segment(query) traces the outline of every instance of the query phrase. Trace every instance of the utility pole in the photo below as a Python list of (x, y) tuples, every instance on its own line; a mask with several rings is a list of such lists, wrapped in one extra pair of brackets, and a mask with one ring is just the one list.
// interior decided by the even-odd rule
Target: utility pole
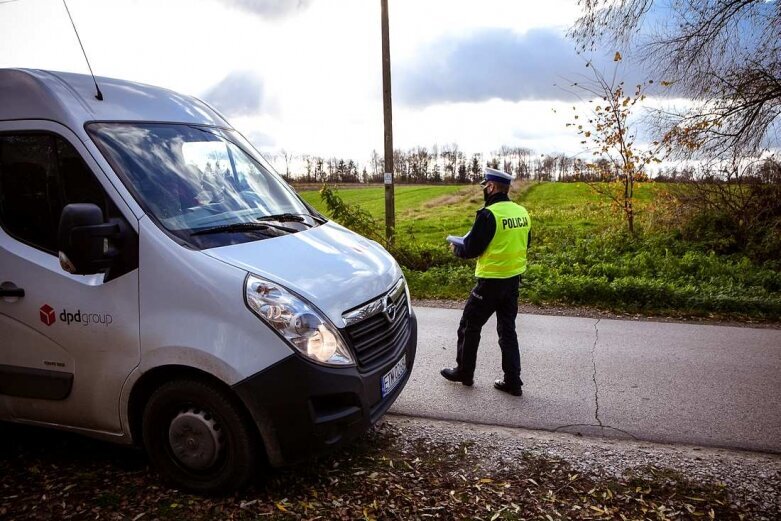
[(388, 0), (381, 0), (382, 42), (383, 99), (384, 115), (384, 162), (385, 210), (386, 238), (389, 244), (393, 243), (395, 231), (395, 216), (393, 152), (392, 117), (391, 86), (391, 70), (389, 40), (388, 5)]

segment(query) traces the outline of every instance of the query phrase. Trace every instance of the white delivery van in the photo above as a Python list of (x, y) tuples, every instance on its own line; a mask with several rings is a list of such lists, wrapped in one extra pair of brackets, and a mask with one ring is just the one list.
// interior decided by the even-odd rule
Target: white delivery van
[(199, 100), (159, 88), (106, 78), (97, 78), (104, 99), (98, 100), (91, 76), (35, 70), (0, 69), (0, 420), (56, 427), (122, 443), (143, 445), (153, 465), (175, 485), (197, 491), (223, 491), (242, 485), (263, 459), (275, 466), (296, 462), (356, 437), (384, 415), (409, 378), (416, 352), (416, 321), (400, 267), (382, 247), (322, 217), (292, 190), (218, 112)]

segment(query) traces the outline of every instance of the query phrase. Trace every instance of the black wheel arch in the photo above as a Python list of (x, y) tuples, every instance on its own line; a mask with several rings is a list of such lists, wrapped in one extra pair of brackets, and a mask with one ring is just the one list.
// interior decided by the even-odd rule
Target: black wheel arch
[(253, 427), (253, 434), (260, 449), (258, 453), (263, 459), (264, 463), (268, 461), (266, 447), (254, 418), (243, 401), (228, 384), (208, 373), (193, 367), (178, 365), (166, 365), (153, 368), (143, 374), (135, 383), (131, 391), (128, 403), (128, 421), (134, 445), (143, 446), (142, 421), (145, 406), (155, 390), (165, 383), (176, 380), (194, 380), (208, 383), (224, 390), (248, 421)]

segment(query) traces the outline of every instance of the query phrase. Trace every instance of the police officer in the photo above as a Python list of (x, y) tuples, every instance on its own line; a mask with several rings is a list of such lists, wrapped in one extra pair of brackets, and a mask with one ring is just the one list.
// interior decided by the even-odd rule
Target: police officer
[(492, 314), (497, 313), (497, 329), (502, 356), (502, 366), (504, 378), (495, 381), (494, 387), (515, 396), (522, 396), (520, 356), (515, 324), (518, 308), (518, 299), (520, 275), (526, 271), (526, 254), (531, 238), (529, 214), (525, 208), (510, 201), (508, 194), (512, 176), (496, 169), (486, 168), (482, 183), (485, 206), (478, 211), (472, 229), (464, 238), (463, 245), (450, 244), (454, 254), (462, 258), (478, 258), (475, 273), (477, 281), (466, 303), (458, 330), (456, 367), (441, 369), (441, 375), (448, 380), (472, 387), (478, 347), (482, 328)]

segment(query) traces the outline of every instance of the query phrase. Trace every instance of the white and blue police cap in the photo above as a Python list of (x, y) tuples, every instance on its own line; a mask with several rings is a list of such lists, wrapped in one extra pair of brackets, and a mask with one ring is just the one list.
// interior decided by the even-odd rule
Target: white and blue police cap
[(497, 182), (501, 184), (510, 185), (513, 178), (512, 175), (506, 173), (502, 171), (495, 169), (486, 167), (484, 173), (484, 177), (483, 184), (490, 181)]

